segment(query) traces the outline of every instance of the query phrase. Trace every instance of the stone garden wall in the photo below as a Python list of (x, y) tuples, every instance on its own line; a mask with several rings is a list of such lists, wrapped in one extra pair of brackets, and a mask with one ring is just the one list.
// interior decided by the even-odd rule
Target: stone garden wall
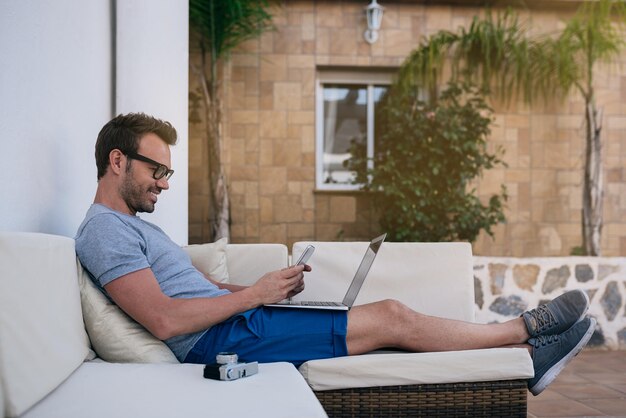
[(474, 270), (475, 296), (477, 307), (476, 320), (483, 323), (500, 322), (518, 316), (524, 311), (546, 301), (553, 299), (567, 290), (578, 289), (586, 290), (590, 298), (591, 304), (588, 314), (598, 320), (598, 326), (589, 345), (598, 348), (626, 350), (626, 258), (570, 257), (527, 258), (487, 257), (474, 257)]

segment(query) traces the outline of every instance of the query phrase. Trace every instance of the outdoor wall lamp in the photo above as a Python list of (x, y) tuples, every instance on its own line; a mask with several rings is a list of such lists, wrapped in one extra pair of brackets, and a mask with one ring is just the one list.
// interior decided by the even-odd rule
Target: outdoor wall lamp
[(378, 4), (376, 0), (372, 0), (370, 4), (365, 8), (366, 15), (368, 28), (364, 33), (364, 37), (367, 42), (371, 44), (375, 43), (378, 39), (378, 32), (380, 28), (382, 20), (384, 8)]

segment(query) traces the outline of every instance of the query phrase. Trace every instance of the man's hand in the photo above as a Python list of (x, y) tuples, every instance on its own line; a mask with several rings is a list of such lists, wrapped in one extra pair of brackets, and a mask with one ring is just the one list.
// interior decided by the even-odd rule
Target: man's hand
[(259, 279), (250, 289), (256, 292), (262, 304), (275, 303), (292, 296), (296, 295), (304, 290), (304, 271), (312, 271), (309, 265), (297, 265), (291, 267), (285, 268), (281, 270), (268, 273)]

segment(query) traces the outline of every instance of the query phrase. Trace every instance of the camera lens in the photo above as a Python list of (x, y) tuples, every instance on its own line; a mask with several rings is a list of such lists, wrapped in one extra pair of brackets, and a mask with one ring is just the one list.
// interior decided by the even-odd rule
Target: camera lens
[(237, 363), (238, 361), (238, 356), (236, 353), (230, 352), (221, 352), (216, 355), (216, 362), (219, 364), (226, 364)]

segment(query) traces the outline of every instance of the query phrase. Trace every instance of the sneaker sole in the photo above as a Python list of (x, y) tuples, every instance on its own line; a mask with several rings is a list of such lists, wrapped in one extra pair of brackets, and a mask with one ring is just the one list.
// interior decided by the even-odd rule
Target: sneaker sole
[(597, 321), (593, 318), (591, 318), (590, 324), (588, 329), (576, 346), (558, 362), (547, 371), (544, 375), (533, 387), (529, 388), (529, 391), (535, 396), (541, 393), (558, 375), (564, 368), (585, 346), (590, 339), (596, 327)]

